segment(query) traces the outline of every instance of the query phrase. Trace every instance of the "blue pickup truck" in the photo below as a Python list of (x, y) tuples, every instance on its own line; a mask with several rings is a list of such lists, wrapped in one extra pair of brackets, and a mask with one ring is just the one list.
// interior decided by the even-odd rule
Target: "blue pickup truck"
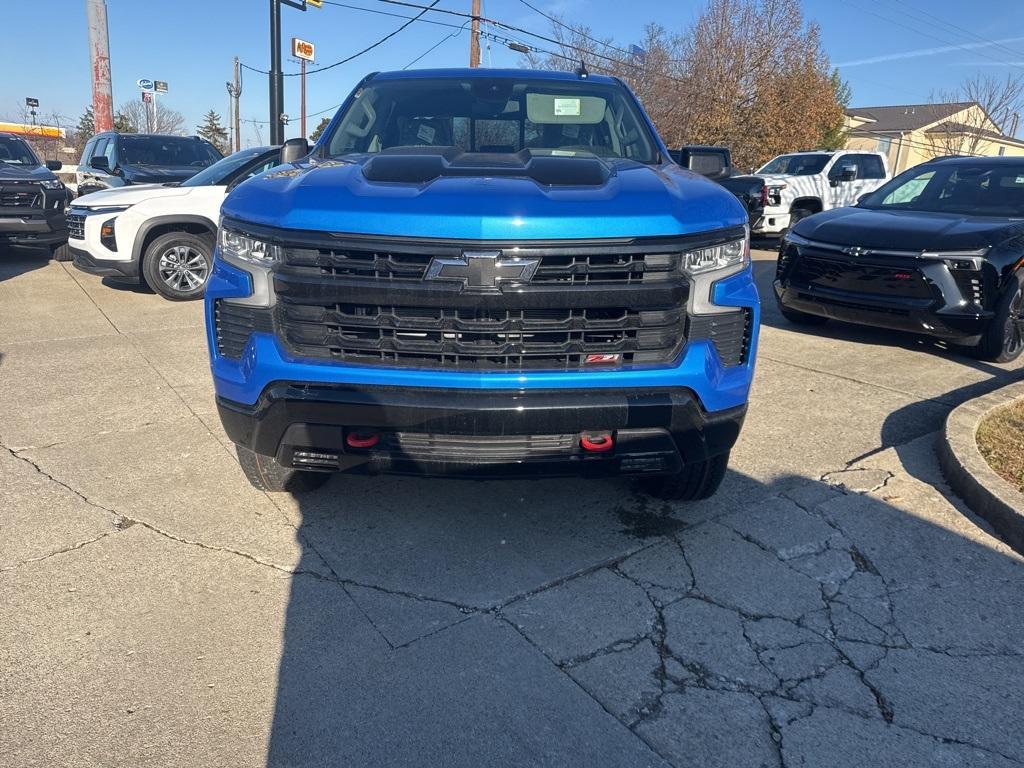
[(206, 292), (208, 339), (220, 417), (251, 483), (267, 491), (306, 491), (337, 471), (469, 476), (614, 475), (639, 477), (646, 491), (661, 498), (700, 499), (716, 492), (744, 419), (756, 352), (759, 306), (750, 263), (746, 210), (723, 187), (676, 166), (633, 93), (618, 79), (580, 73), (474, 69), (376, 73), (359, 82), (312, 150), (302, 138), (285, 143), (281, 166), (239, 185), (224, 202), (214, 266)]

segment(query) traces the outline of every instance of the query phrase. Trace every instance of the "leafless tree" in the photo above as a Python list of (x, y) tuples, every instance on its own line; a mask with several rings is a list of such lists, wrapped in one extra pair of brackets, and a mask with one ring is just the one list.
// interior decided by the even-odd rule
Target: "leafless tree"
[(934, 92), (929, 100), (936, 106), (953, 103), (976, 103), (981, 109), (969, 109), (940, 124), (937, 128), (927, 134), (934, 155), (968, 154), (980, 154), (986, 139), (986, 133), (996, 132), (1009, 135), (1016, 129), (1020, 114), (1024, 109), (1024, 75), (1007, 74), (1005, 78), (979, 74), (963, 81), (957, 89)]
[[(130, 132), (146, 132), (148, 128), (146, 110), (148, 105), (139, 100), (131, 100), (121, 104), (117, 111), (121, 129)], [(153, 111), (154, 115), (151, 132), (162, 134), (184, 134), (186, 123), (181, 113), (167, 107), (157, 100), (154, 105)]]

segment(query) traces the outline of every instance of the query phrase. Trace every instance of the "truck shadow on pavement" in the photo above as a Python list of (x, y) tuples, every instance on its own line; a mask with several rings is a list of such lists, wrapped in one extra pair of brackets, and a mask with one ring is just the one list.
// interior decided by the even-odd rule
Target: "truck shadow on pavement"
[(10, 249), (0, 244), (0, 282), (11, 280), (21, 275), (35, 270), (44, 268), (49, 262), (51, 258), (50, 251), (44, 250)]
[(855, 490), (790, 475), (765, 483), (732, 471), (716, 498), (696, 504), (654, 502), (617, 481), (548, 480), (481, 482), (339, 475), (317, 492), (299, 496), (301, 561), (291, 582), (267, 766), (654, 766), (827, 765), (837, 768), (880, 764), (1005, 766), (1024, 759), (1024, 736), (1017, 721), (1024, 708), (1023, 567), (1014, 554), (967, 523), (945, 501), (901, 472), (889, 472)]

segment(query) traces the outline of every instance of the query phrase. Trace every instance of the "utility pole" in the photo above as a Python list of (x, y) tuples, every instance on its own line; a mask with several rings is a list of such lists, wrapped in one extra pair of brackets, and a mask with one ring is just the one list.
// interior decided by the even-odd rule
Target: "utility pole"
[(472, 0), (472, 8), (471, 13), (472, 17), (470, 43), (470, 67), (475, 68), (480, 67), (480, 21), (481, 5), (480, 0)]
[(270, 25), (271, 59), (269, 79), (270, 123), (270, 143), (275, 145), (283, 144), (283, 136), (284, 132), (281, 117), (284, 111), (283, 102), (283, 76), (281, 58), (280, 29), (281, 25), (281, 0), (270, 0)]
[(86, 9), (92, 76), (92, 88), (95, 129), (97, 133), (113, 129), (113, 112), (107, 16), (105, 0), (86, 0)]
[(240, 96), (242, 91), (242, 87), (240, 73), (240, 62), (237, 56), (234, 58), (233, 81), (226, 84), (229, 97), (229, 120), (232, 126), (234, 151), (238, 152), (241, 148), (240, 117)]

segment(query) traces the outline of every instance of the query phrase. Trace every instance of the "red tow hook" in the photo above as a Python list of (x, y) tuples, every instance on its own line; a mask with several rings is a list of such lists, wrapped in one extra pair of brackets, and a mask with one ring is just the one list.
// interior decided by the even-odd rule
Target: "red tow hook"
[(366, 449), (371, 448), (378, 444), (380, 440), (380, 436), (377, 432), (366, 430), (359, 430), (350, 432), (346, 436), (346, 443), (349, 447), (359, 449)]
[(581, 446), (586, 452), (601, 453), (610, 451), (614, 446), (614, 440), (611, 432), (597, 432), (593, 433), (582, 433), (580, 441)]

